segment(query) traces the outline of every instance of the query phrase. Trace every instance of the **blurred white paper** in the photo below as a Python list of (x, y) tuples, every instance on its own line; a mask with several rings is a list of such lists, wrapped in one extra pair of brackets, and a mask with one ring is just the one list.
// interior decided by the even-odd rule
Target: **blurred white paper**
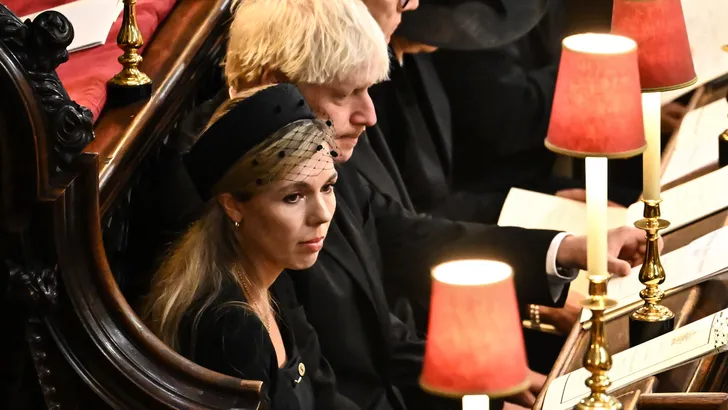
[[(695, 171), (718, 163), (718, 137), (728, 126), (728, 102), (722, 98), (714, 102), (687, 113), (681, 122), (679, 130), (673, 138), (676, 138), (673, 153), (662, 175), (661, 185), (666, 185), (686, 176)], [(728, 43), (728, 33), (725, 41)]]
[(728, 0), (681, 0), (694, 64), (698, 80), (695, 85), (677, 90), (661, 93), (661, 102), (665, 104), (679, 97), (687, 92), (723, 75), (728, 73), (728, 53), (721, 48), (728, 43), (728, 25), (725, 20), (728, 16)]
[[(64, 15), (72, 24), (74, 31), (74, 38), (68, 49), (69, 52), (79, 51), (85, 49), (105, 44), (108, 35), (113, 24), (123, 10), (123, 0), (78, 0), (76, 1), (48, 9), (56, 11)], [(32, 20), (47, 9), (33, 14), (21, 17), (21, 20), (31, 19)]]

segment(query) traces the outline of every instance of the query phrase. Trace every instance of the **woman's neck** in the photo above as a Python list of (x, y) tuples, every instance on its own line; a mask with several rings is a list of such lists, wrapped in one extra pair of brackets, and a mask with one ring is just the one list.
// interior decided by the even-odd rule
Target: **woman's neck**
[(243, 276), (241, 279), (256, 288), (248, 297), (253, 298), (253, 301), (263, 304), (267, 304), (268, 300), (268, 291), (277, 278), (283, 270), (282, 268), (275, 266), (275, 264), (264, 261), (259, 261), (251, 260), (247, 258), (239, 263), (241, 271), (236, 273)]

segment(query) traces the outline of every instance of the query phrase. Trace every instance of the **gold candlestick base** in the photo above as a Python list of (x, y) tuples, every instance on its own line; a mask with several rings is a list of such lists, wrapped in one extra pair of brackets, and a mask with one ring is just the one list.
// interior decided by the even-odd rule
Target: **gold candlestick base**
[(643, 200), (645, 205), (644, 212), (644, 219), (635, 222), (635, 226), (640, 229), (645, 230), (647, 237), (645, 260), (640, 270), (639, 281), (647, 287), (640, 292), (640, 297), (645, 301), (644, 305), (630, 315), (630, 345), (635, 346), (673, 330), (674, 326), (674, 314), (666, 307), (659, 304), (665, 294), (659, 287), (665, 280), (665, 272), (660, 260), (658, 243), (659, 239), (659, 231), (668, 227), (671, 223), (660, 218), (660, 201), (648, 200)]
[(589, 297), (582, 302), (583, 306), (591, 310), (592, 316), (592, 325), (590, 329), (590, 343), (583, 360), (584, 367), (592, 373), (585, 383), (591, 390), (591, 394), (574, 407), (579, 410), (622, 410), (622, 404), (616, 399), (608, 395), (607, 391), (611, 383), (608, 373), (612, 366), (612, 361), (605, 334), (603, 316), (604, 310), (616, 306), (617, 302), (607, 297), (607, 284), (609, 276), (590, 277), (589, 290)]
[(123, 66), (122, 70), (109, 80), (107, 86), (109, 94), (108, 100), (111, 105), (125, 105), (151, 96), (152, 88), (152, 80), (137, 68), (143, 59), (137, 52), (144, 44), (142, 36), (137, 24), (136, 13), (136, 0), (124, 0), (124, 6), (122, 26), (117, 37), (117, 44), (124, 52), (118, 59), (119, 63)]

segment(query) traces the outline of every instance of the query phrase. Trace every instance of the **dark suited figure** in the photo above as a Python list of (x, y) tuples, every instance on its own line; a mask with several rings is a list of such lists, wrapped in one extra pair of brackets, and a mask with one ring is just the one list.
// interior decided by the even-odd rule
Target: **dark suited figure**
[[(377, 125), (369, 130), (369, 143), (396, 181), (398, 172), (406, 188), (390, 194), (407, 206), (410, 202), (417, 211), (456, 220), (489, 223), (497, 222), (507, 190), (514, 181), (502, 178), (500, 164), (491, 165), (487, 163), (495, 153), (480, 146), (483, 152), (473, 154), (466, 158), (467, 164), (454, 164), (452, 126), (450, 101), (433, 62), (435, 48), (425, 44), (435, 44), (452, 48), (475, 47), (490, 50), (494, 44), (511, 43), (515, 40), (528, 45), (521, 37), (543, 16), (535, 2), (529, 6), (533, 10), (520, 21), (508, 23), (509, 28), (500, 32), (480, 32), (487, 38), (475, 39), (464, 33), (431, 28), (446, 21), (461, 18), (452, 11), (458, 2), (423, 0), (418, 10), (403, 16), (403, 25), (391, 40), (390, 81), (375, 85), (370, 91), (377, 113)], [(535, 370), (545, 373), (549, 371), (564, 342), (563, 337), (525, 330), (531, 367)], [(538, 161), (517, 163), (525, 167), (533, 167), (533, 172), (522, 180), (546, 179), (553, 165), (553, 156), (544, 150), (541, 138), (534, 155), (543, 157)], [(482, 182), (489, 180), (499, 181), (500, 187), (487, 184), (467, 190), (461, 185), (453, 189), (453, 169), (466, 167), (469, 178)], [(541, 47), (534, 47), (544, 55), (539, 60), (556, 61), (560, 48), (557, 40), (551, 50)], [(399, 316), (403, 315), (403, 303), (387, 283), (390, 300)], [(414, 306), (416, 328), (426, 330), (426, 312)], [(541, 88), (554, 87), (556, 68), (554, 64), (546, 73)], [(544, 18), (528, 37), (538, 37), (534, 32), (545, 30), (551, 22)], [(545, 124), (530, 125), (527, 118), (519, 124), (524, 128), (542, 128), (545, 135)], [(544, 309), (543, 321), (550, 323), (549, 310)], [(403, 33), (416, 38), (417, 43), (399, 35)], [(491, 53), (496, 55), (511, 44), (496, 49)], [(528, 315), (528, 306), (523, 306), (524, 317)], [(467, 143), (478, 136), (469, 134)], [(550, 19), (558, 13), (546, 13)], [(461, 26), (465, 23), (460, 21), (454, 26)]]
[[(404, 54), (402, 64), (397, 59), (396, 51), (392, 50), (391, 55), (390, 81), (375, 85), (370, 91), (377, 115), (377, 130), (370, 129), (369, 133), (381, 134), (382, 141), (372, 136), (370, 140), (374, 149), (385, 164), (390, 160), (394, 162), (390, 171), (400, 173), (408, 198), (402, 199), (405, 206), (410, 202), (415, 210), (457, 220), (484, 223), (496, 223), (506, 196), (499, 192), (472, 192), (452, 189), (452, 142), (450, 106), (428, 54)], [(381, 143), (386, 144), (387, 153)]]

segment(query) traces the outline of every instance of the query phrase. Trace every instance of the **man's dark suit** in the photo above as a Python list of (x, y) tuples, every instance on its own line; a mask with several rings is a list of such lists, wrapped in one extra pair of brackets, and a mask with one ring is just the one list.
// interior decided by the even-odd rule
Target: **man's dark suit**
[[(520, 302), (553, 305), (545, 272), (546, 251), (556, 233), (551, 231), (528, 231), (517, 228), (502, 228), (444, 220), (414, 214), (392, 197), (397, 195), (397, 184), (389, 177), (385, 167), (365, 140), (361, 140), (351, 160), (339, 168), (340, 177), (337, 186), (337, 210), (323, 249), (316, 264), (310, 269), (292, 274), (299, 300), (303, 304), (308, 319), (318, 333), (323, 354), (333, 367), (340, 391), (364, 408), (377, 409), (397, 408), (398, 392), (388, 386), (393, 385), (406, 394), (416, 389), (423, 356), (423, 341), (415, 337), (406, 326), (389, 312), (382, 283), (384, 279), (400, 288), (402, 294), (419, 304), (428, 305), (430, 292), (429, 268), (439, 261), (472, 257), (502, 260), (514, 267), (517, 292)], [(563, 303), (567, 289), (563, 290), (559, 305)], [(427, 406), (429, 401), (421, 401), (417, 406)]]
[[(404, 68), (393, 57), (390, 62), (390, 80), (371, 87), (370, 93), (376, 109), (378, 130), (369, 132), (381, 132), (386, 145), (416, 210), (440, 217), (480, 223), (496, 223), (506, 195), (498, 192), (472, 192), (451, 190), (452, 146), (451, 115), (449, 102), (428, 54), (405, 55)], [(380, 157), (388, 155), (372, 141), (375, 150)]]

